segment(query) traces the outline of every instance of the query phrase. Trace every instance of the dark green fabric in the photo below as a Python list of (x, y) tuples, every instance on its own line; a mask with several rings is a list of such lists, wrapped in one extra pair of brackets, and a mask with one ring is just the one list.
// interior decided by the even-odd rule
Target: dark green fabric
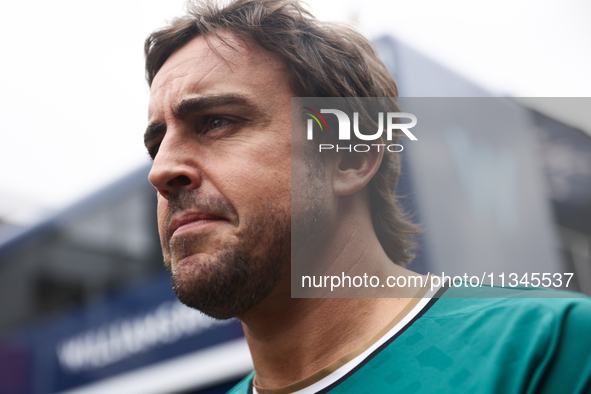
[[(457, 289), (452, 287), (431, 308), (396, 339), (351, 376), (334, 388), (330, 393), (466, 393), (591, 394), (591, 298), (577, 298), (571, 293), (542, 290), (506, 289)], [(462, 298), (469, 295), (506, 297), (502, 298)], [(248, 384), (243, 389), (232, 393), (247, 393)], [(547, 298), (556, 294), (566, 298)]]

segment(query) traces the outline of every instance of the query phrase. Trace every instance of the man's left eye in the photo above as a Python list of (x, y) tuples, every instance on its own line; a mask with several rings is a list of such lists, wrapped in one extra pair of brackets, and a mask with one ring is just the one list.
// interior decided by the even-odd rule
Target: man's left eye
[(211, 130), (215, 129), (231, 124), (231, 123), (228, 119), (219, 117), (214, 117), (207, 119), (206, 125), (208, 130)]

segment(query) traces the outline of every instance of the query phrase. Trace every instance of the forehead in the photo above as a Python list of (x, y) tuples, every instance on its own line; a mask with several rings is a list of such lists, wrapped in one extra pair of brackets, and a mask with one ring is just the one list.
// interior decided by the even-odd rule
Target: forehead
[[(251, 97), (262, 101), (271, 100), (272, 95), (287, 93), (289, 97), (293, 96), (289, 82), (289, 77), (285, 66), (278, 57), (255, 44), (246, 42), (229, 33), (221, 33), (221, 38), (197, 36), (170, 56), (155, 76), (150, 91), (149, 118), (159, 117), (166, 109), (188, 96), (233, 93)], [(271, 103), (260, 103), (263, 105)]]

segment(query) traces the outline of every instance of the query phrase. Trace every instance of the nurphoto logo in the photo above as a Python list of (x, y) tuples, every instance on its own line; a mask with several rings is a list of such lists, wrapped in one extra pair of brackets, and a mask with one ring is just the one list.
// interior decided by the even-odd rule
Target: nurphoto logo
[[(308, 107), (302, 107), (307, 111), (302, 113), (310, 117), (307, 121), (307, 140), (313, 140), (314, 130), (314, 124), (316, 123), (320, 129), (320, 132), (328, 132), (328, 125), (325, 118), (322, 114), (331, 114), (336, 116), (338, 123), (338, 137), (339, 141), (351, 141), (351, 121), (349, 116), (343, 111), (336, 109), (320, 109), (320, 112)], [(416, 116), (410, 113), (400, 112), (387, 112), (385, 117), (386, 119), (386, 141), (393, 141), (394, 130), (400, 130), (412, 141), (418, 140), (415, 136), (409, 129), (413, 127), (417, 124), (417, 120)], [(366, 144), (344, 145), (346, 146), (322, 143), (319, 146), (319, 151), (336, 149), (336, 151), (345, 150), (359, 152), (368, 152), (372, 146), (376, 146), (379, 152), (382, 147), (390, 152), (402, 152), (403, 146), (399, 144)], [(353, 112), (353, 131), (356, 138), (363, 141), (374, 141), (382, 136), (384, 132), (384, 112), (378, 112), (378, 130), (373, 134), (362, 134), (359, 128), (359, 112)], [(395, 123), (399, 119), (410, 119), (410, 123)]]

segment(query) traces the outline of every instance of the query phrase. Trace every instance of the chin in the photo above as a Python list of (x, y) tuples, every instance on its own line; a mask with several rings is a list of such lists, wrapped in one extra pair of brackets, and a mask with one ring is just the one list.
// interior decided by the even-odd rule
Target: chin
[(253, 255), (248, 251), (254, 248), (248, 248), (242, 244), (236, 245), (227, 245), (213, 255), (197, 254), (175, 261), (171, 273), (173, 289), (181, 302), (190, 307), (198, 310), (216, 319), (227, 319), (241, 315), (257, 304), (272, 292), (285, 274), (289, 272), (290, 250), (290, 236), (288, 231), (282, 236), (273, 238), (273, 242), (269, 242), (263, 255)]
[[(285, 274), (289, 274), (291, 251), (291, 222), (289, 209), (281, 210), (270, 206), (263, 216), (244, 220), (240, 230), (230, 236), (224, 236), (218, 232), (202, 233), (189, 232), (185, 235), (173, 237), (165, 248), (165, 256), (171, 256), (165, 263), (171, 273), (173, 288), (179, 300), (189, 307), (197, 309), (214, 318), (227, 319), (241, 315), (256, 305), (273, 291)], [(214, 251), (208, 255), (201, 251)]]

